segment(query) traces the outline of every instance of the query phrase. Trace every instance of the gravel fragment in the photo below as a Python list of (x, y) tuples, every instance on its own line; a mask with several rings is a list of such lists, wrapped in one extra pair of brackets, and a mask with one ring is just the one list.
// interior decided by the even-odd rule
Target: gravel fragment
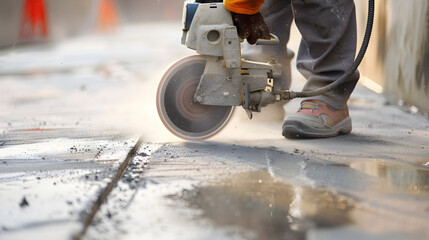
[(29, 206), (29, 203), (25, 197), (26, 196), (24, 196), (20, 204), (19, 204), (21, 208), (23, 208)]

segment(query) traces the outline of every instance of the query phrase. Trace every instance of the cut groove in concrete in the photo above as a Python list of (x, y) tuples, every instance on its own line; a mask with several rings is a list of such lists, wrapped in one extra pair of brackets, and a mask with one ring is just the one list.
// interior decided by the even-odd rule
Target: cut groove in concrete
[(81, 231), (72, 238), (75, 240), (81, 240), (85, 234), (87, 230), (94, 218), (101, 206), (118, 182), (127, 168), (128, 165), (132, 159), (136, 154), (138, 150), (141, 147), (143, 140), (141, 136), (134, 147), (130, 150), (125, 159), (121, 164), (112, 180), (100, 194), (97, 199), (93, 204), (89, 212), (86, 216), (83, 221), (83, 227)]

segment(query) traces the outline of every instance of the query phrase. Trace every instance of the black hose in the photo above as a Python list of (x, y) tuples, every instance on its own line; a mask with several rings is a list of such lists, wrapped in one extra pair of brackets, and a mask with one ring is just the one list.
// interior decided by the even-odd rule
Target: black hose
[(367, 22), (366, 29), (362, 45), (358, 55), (350, 69), (334, 82), (324, 87), (315, 90), (302, 92), (292, 92), (294, 91), (287, 92), (283, 95), (285, 99), (289, 100), (295, 98), (303, 98), (312, 97), (316, 96), (321, 95), (336, 88), (340, 85), (347, 81), (356, 71), (363, 59), (367, 50), (370, 40), (372, 32), (374, 19), (375, 5), (374, 0), (369, 0), (368, 5), (368, 17)]

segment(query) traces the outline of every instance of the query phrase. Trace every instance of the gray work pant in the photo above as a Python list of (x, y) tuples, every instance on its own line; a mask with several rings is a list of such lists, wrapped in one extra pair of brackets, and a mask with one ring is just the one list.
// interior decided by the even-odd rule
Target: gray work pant
[[(303, 91), (316, 89), (328, 85), (344, 74), (347, 69), (353, 64), (356, 52), (356, 41), (357, 37), (356, 28), (356, 16), (354, 0), (266, 0), (261, 9), (261, 12), (272, 33), (276, 34), (280, 38), (281, 44), (278, 46), (264, 46), (264, 53), (283, 58), (290, 58), (287, 52), (287, 43), (289, 40), (291, 23), (295, 18), (295, 22), (302, 36), (297, 58), (297, 69), (308, 80)], [(350, 79), (339, 87), (321, 96), (311, 98), (321, 100), (338, 109), (344, 108), (359, 78), (359, 74), (357, 71)]]

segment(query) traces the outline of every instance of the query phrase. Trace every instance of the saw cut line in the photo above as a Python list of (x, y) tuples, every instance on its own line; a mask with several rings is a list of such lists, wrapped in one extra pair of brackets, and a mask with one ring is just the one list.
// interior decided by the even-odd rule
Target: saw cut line
[(81, 240), (84, 236), (87, 230), (94, 218), (97, 213), (100, 209), (101, 205), (104, 203), (108, 196), (121, 178), (123, 174), (127, 168), (130, 162), (137, 153), (143, 142), (143, 137), (140, 137), (134, 147), (128, 152), (127, 156), (118, 169), (114, 177), (100, 194), (97, 199), (93, 204), (89, 212), (86, 216), (83, 222), (84, 224), (83, 228), (77, 235), (73, 236), (73, 240)]

